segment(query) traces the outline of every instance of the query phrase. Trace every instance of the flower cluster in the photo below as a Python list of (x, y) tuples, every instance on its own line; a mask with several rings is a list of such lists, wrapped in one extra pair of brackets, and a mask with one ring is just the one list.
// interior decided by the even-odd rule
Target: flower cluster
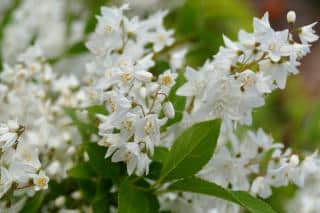
[[(257, 132), (247, 131), (242, 140), (234, 135), (230, 135), (224, 139), (224, 145), (218, 147), (214, 156), (204, 168), (199, 172), (198, 176), (232, 190), (249, 191), (254, 195), (263, 198), (267, 198), (271, 196), (273, 187), (287, 186), (290, 183), (294, 183), (300, 187), (304, 187), (305, 179), (313, 179), (320, 172), (319, 161), (316, 153), (307, 157), (302, 161), (289, 149), (284, 149), (282, 143), (274, 143), (272, 137), (268, 135), (260, 128)], [(201, 196), (189, 193), (176, 194), (174, 193), (169, 193), (160, 197), (163, 210), (170, 210), (180, 212), (240, 212), (239, 206), (207, 196)], [(301, 201), (302, 195), (298, 195), (295, 202), (292, 202), (291, 206), (297, 205)], [(310, 200), (310, 206), (305, 208), (315, 208)], [(302, 190), (301, 194), (306, 193)]]
[(21, 136), (25, 130), (25, 127), (20, 125), (14, 120), (10, 120), (6, 123), (0, 123), (0, 150), (1, 148), (0, 163), (1, 161), (0, 168), (1, 173), (0, 182), (0, 198), (2, 197), (11, 189), (14, 191), (22, 190), (31, 192), (35, 190), (46, 189), (49, 179), (41, 169), (41, 165), (38, 154), (38, 150), (35, 146), (31, 144), (26, 141), (22, 140)]
[(316, 212), (318, 211), (320, 207), (319, 205), (318, 198), (320, 191), (319, 185), (320, 179), (319, 180), (320, 168), (320, 160), (317, 152), (316, 152), (310, 156), (306, 157), (306, 158), (303, 163), (304, 173), (307, 173), (308, 175), (306, 179), (306, 183), (304, 187), (299, 189), (296, 193), (294, 197), (289, 202), (287, 206), (287, 211), (290, 212)]
[[(287, 186), (290, 181), (300, 186), (303, 186), (304, 174), (302, 171), (302, 167), (298, 156), (292, 153), (290, 149), (284, 150), (282, 143), (274, 143), (272, 138), (261, 129), (259, 129), (256, 133), (251, 131), (247, 132), (243, 140), (240, 140), (234, 136), (229, 137), (229, 141), (225, 142), (226, 144), (218, 148), (215, 155), (199, 175), (211, 180), (222, 186), (235, 190), (242, 190), (247, 191), (251, 190), (252, 193), (261, 197), (266, 198), (270, 196), (272, 191), (271, 187)], [(254, 176), (252, 184), (250, 181)]]
[[(67, 47), (82, 39), (84, 28), (84, 23), (80, 15), (81, 11), (81, 5), (78, 3), (62, 0), (24, 0), (18, 2), (18, 8), (15, 9), (9, 24), (5, 26), (3, 39), (1, 49), (3, 57), (7, 62), (14, 63), (18, 55), (20, 54), (34, 41), (38, 43), (44, 51), (46, 57), (55, 57), (62, 53)], [(76, 20), (70, 20), (71, 29), (68, 32), (68, 25), (65, 20), (69, 14), (79, 18)]]
[[(254, 31), (250, 33), (240, 30), (238, 37), (239, 41), (232, 41), (223, 35), (225, 47), (221, 47), (219, 51), (211, 61), (207, 61), (204, 66), (197, 71), (189, 67), (186, 71), (185, 75), (188, 81), (176, 93), (190, 98), (188, 111), (195, 120), (212, 119), (221, 118), (224, 122), (233, 121), (243, 124), (251, 124), (252, 120), (252, 110), (264, 104), (264, 96), (277, 88), (284, 89), (288, 75), (298, 73), (299, 60), (310, 51), (310, 43), (316, 41), (318, 37), (312, 29), (315, 23), (298, 29), (294, 29), (277, 31), (271, 28), (268, 17), (268, 12), (261, 19), (255, 18), (253, 23)], [(293, 40), (295, 31), (300, 36), (301, 43)]]
[(129, 18), (123, 14), (127, 8), (127, 4), (119, 8), (111, 8), (103, 7), (101, 10), (102, 15), (98, 17), (98, 23), (95, 31), (87, 43), (87, 46), (95, 56), (95, 60), (87, 66), (87, 70), (90, 80), (89, 85), (91, 85), (90, 91), (94, 101), (104, 104), (109, 114), (107, 115), (99, 115), (100, 122), (99, 129), (99, 135), (103, 137), (99, 142), (100, 145), (109, 147), (106, 157), (112, 156), (112, 162), (125, 162), (127, 166), (128, 175), (134, 173), (140, 176), (148, 172), (148, 168), (151, 161), (150, 158), (153, 154), (155, 146), (160, 144), (160, 127), (165, 123), (168, 118), (174, 117), (175, 113), (172, 103), (168, 99), (168, 94), (171, 88), (175, 83), (175, 79), (177, 75), (174, 71), (168, 70), (158, 76), (154, 76), (150, 70), (155, 64), (153, 59), (157, 53), (173, 43), (172, 30), (166, 30), (163, 25), (163, 19), (167, 12), (159, 12), (145, 19), (141, 20), (137, 17)]
[[(261, 19), (254, 18), (254, 32), (250, 34), (240, 30), (239, 37), (239, 42), (234, 42), (224, 36), (226, 47), (222, 47), (212, 61), (208, 61), (197, 71), (189, 67), (186, 68), (185, 76), (188, 81), (178, 89), (177, 94), (189, 97), (183, 121), (176, 126), (169, 130), (171, 134), (170, 138), (175, 138), (185, 127), (197, 122), (210, 119), (222, 119), (223, 123), (220, 133), (219, 143), (214, 155), (207, 165), (199, 172), (199, 176), (229, 189), (247, 191), (256, 196), (267, 198), (272, 195), (272, 187), (287, 186), (290, 182), (302, 187), (310, 175), (309, 167), (318, 172), (320, 167), (313, 166), (317, 161), (311, 156), (301, 162), (299, 156), (292, 153), (291, 149), (285, 149), (281, 143), (274, 143), (272, 138), (261, 129), (256, 132), (247, 131), (243, 139), (239, 139), (236, 134), (237, 130), (235, 123), (251, 125), (252, 121), (251, 114), (253, 109), (263, 105), (265, 95), (278, 88), (284, 89), (288, 75), (298, 73), (299, 60), (310, 51), (310, 43), (316, 41), (318, 37), (312, 28), (316, 23), (294, 30), (274, 31), (270, 26), (268, 19), (268, 13)], [(163, 196), (161, 200), (165, 210), (175, 210), (179, 212), (239, 212), (239, 206), (208, 197), (193, 195), (188, 193), (178, 194), (169, 193)], [(293, 32), (298, 33), (301, 43), (293, 41)], [(292, 24), (295, 20), (289, 12), (287, 21)]]
[(0, 116), (1, 120), (17, 119), (24, 124), (28, 130), (22, 137), (25, 142), (38, 148), (40, 157), (43, 167), (51, 178), (55, 178), (59, 179), (65, 177), (67, 169), (71, 168), (73, 164), (73, 160), (76, 149), (76, 144), (80, 144), (80, 137), (78, 132), (75, 127), (71, 126), (71, 119), (65, 113), (64, 108), (77, 106), (81, 99), (81, 92), (76, 92), (80, 82), (72, 75), (59, 77), (54, 73), (50, 65), (45, 62), (41, 49), (37, 45), (30, 48), (24, 53), (19, 56), (19, 64), (12, 66), (5, 64), (4, 69), (0, 74)]

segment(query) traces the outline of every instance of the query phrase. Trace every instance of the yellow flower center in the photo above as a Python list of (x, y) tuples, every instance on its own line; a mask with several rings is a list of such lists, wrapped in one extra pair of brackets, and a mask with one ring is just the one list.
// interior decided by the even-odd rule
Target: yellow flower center
[(109, 25), (108, 24), (105, 28), (105, 30), (109, 33), (111, 33), (113, 30), (113, 28)]
[(162, 84), (166, 86), (167, 86), (171, 85), (172, 81), (172, 79), (170, 75), (164, 75), (161, 80)]
[(148, 135), (151, 133), (154, 128), (154, 126), (152, 122), (151, 121), (147, 121), (144, 128), (145, 133)]
[(47, 185), (47, 179), (44, 177), (40, 177), (35, 180), (35, 184), (38, 186), (43, 187)]
[(127, 82), (131, 80), (132, 78), (131, 74), (129, 73), (123, 73), (121, 76), (123, 80), (123, 81)]

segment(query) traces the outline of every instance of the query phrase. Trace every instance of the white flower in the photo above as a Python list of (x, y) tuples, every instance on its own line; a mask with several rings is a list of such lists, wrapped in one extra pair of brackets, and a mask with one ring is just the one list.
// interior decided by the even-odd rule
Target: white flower
[(4, 194), (8, 191), (11, 186), (13, 182), (12, 178), (7, 169), (3, 167), (1, 167), (0, 170), (1, 174), (0, 181), (0, 198), (2, 198)]
[(166, 117), (171, 118), (173, 118), (175, 115), (175, 111), (173, 106), (171, 102), (169, 101), (165, 103), (163, 107), (164, 113), (166, 116)]
[(153, 76), (152, 73), (145, 71), (137, 71), (139, 72), (135, 72), (135, 77), (139, 80), (145, 82), (150, 82)]
[(185, 61), (185, 57), (188, 52), (188, 47), (184, 47), (177, 49), (173, 50), (170, 56), (170, 64), (174, 69), (178, 69), (182, 67), (184, 65)]
[(21, 129), (19, 125), (16, 120), (10, 120), (6, 123), (8, 124), (0, 124), (0, 140), (1, 148), (5, 148), (4, 149), (8, 148), (14, 144), (17, 140), (20, 133)]
[(187, 83), (186, 83), (177, 90), (177, 95), (184, 96), (193, 96), (201, 94), (206, 86), (208, 78), (207, 80), (206, 76), (207, 77), (204, 73), (205, 72), (198, 72), (192, 68), (191, 67), (187, 67), (186, 69), (185, 76), (187, 80)]
[(26, 142), (20, 142), (22, 143), (18, 143), (16, 150), (16, 156), (17, 160), (19, 160), (29, 165), (37, 170), (41, 167), (41, 164), (38, 157), (38, 149), (35, 147), (31, 145)]
[(106, 157), (110, 156), (112, 154), (112, 159), (111, 157), (112, 162), (119, 162), (123, 161), (127, 163), (127, 171), (130, 176), (138, 166), (139, 160), (139, 151), (140, 153), (139, 145), (136, 143), (128, 143), (119, 147), (114, 153), (107, 154)]
[(160, 85), (166, 88), (170, 88), (175, 84), (175, 80), (177, 77), (177, 73), (176, 73), (171, 70), (166, 70), (165, 72), (160, 75), (158, 80)]
[(263, 177), (259, 176), (261, 177), (257, 177), (253, 182), (251, 188), (251, 193), (255, 195), (259, 195), (262, 198), (267, 198), (271, 196), (272, 192), (272, 191), (267, 179)]
[(36, 191), (42, 189), (47, 189), (48, 187), (49, 178), (45, 175), (44, 171), (39, 171), (41, 172), (37, 175), (34, 175), (33, 180), (34, 186), (35, 184), (35, 189)]
[(315, 30), (312, 28), (318, 23), (316, 22), (313, 23), (309, 25), (303, 26), (305, 27), (300, 28), (299, 35), (300, 39), (303, 44), (306, 44), (314, 42), (318, 40), (318, 38), (320, 37), (315, 34)]

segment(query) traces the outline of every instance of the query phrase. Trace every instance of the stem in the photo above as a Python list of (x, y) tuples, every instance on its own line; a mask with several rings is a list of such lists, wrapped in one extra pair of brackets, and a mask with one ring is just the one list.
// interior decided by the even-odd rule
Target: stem
[(145, 112), (142, 105), (141, 104), (137, 104), (135, 105), (139, 106), (142, 112), (144, 117), (146, 116)]
[(190, 115), (193, 109), (195, 98), (194, 96), (193, 96), (191, 101), (189, 105), (186, 110)]
[(255, 61), (252, 62), (248, 64), (244, 64), (244, 66), (240, 67), (234, 67), (235, 69), (231, 71), (235, 73), (236, 72), (240, 73), (248, 69), (249, 69), (255, 65), (263, 60), (265, 60), (267, 55), (267, 53), (264, 53), (260, 58)]
[(164, 49), (159, 52), (154, 54), (153, 56), (154, 60), (155, 60), (159, 59), (162, 55), (171, 51), (176, 48), (180, 47), (187, 44), (191, 42), (193, 42), (197, 39), (194, 37), (190, 37), (188, 38), (182, 39), (174, 43), (173, 45), (165, 47)]

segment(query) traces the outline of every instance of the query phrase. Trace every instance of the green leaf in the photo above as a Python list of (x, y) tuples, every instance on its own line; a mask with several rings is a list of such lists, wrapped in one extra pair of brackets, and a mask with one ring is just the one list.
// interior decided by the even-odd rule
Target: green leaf
[(167, 158), (169, 154), (169, 150), (165, 147), (155, 147), (155, 151), (153, 156), (152, 157), (152, 161), (149, 167), (149, 173), (147, 176), (147, 178), (149, 178), (153, 180), (158, 180), (160, 177), (161, 171), (163, 164), (163, 163)]
[(209, 161), (213, 154), (216, 146), (217, 139), (219, 135), (220, 125), (220, 121), (206, 121), (194, 125), (186, 130), (177, 138), (172, 147), (167, 160), (164, 163), (159, 182), (166, 180), (171, 180), (179, 178), (182, 178), (194, 175), (196, 173)]
[(245, 208), (251, 212), (256, 213), (276, 213), (268, 204), (257, 198), (253, 197), (248, 193), (243, 191), (230, 191), (214, 183), (195, 177), (190, 177), (185, 179), (178, 181), (169, 186), (168, 190), (177, 191), (181, 191), (197, 193), (214, 196), (218, 198), (236, 203), (240, 205)]
[(139, 190), (127, 180), (124, 180), (121, 185), (119, 190), (118, 199), (118, 213), (154, 213), (159, 211), (159, 204), (157, 199), (156, 196), (149, 192)]
[(96, 194), (93, 200), (92, 199), (92, 204), (93, 212), (96, 213), (108, 213), (110, 209), (110, 194), (107, 192), (109, 192), (112, 185), (112, 182), (105, 179), (102, 179), (97, 182), (96, 190)]
[(165, 126), (166, 127), (167, 127), (182, 120), (183, 114), (184, 108), (185, 110), (186, 101), (186, 97), (176, 95), (176, 92), (180, 86), (181, 87), (186, 81), (186, 80), (183, 74), (179, 74), (179, 75), (176, 80), (176, 83), (171, 90), (168, 97), (169, 101), (173, 104), (175, 111), (175, 117), (171, 119), (168, 120)]
[(233, 191), (232, 194), (238, 203), (244, 207), (248, 210), (253, 213), (275, 213), (275, 212), (268, 204), (264, 202), (260, 199), (256, 198), (252, 196), (247, 192), (241, 191)]
[(90, 202), (95, 198), (96, 192), (96, 184), (92, 180), (84, 179), (77, 179), (77, 182), (84, 198), (86, 200)]
[(120, 171), (120, 169), (117, 164), (111, 162), (110, 158), (106, 159), (105, 156), (107, 149), (94, 143), (88, 143), (85, 148), (89, 156), (89, 163), (95, 172), (99, 175), (105, 178), (109, 178), (117, 182)]
[(68, 171), (68, 174), (70, 177), (82, 179), (89, 179), (95, 176), (95, 172), (92, 169), (89, 163), (87, 161), (86, 163), (82, 163), (72, 168)]
[(165, 147), (155, 147), (154, 155), (152, 156), (152, 160), (155, 161), (160, 162), (164, 162), (167, 158), (169, 154), (169, 150)]
[(21, 213), (35, 213), (39, 212), (39, 210), (43, 201), (45, 196), (45, 192), (43, 191), (39, 191), (41, 192), (37, 192), (34, 197), (33, 197), (26, 202), (26, 204), (20, 212)]

